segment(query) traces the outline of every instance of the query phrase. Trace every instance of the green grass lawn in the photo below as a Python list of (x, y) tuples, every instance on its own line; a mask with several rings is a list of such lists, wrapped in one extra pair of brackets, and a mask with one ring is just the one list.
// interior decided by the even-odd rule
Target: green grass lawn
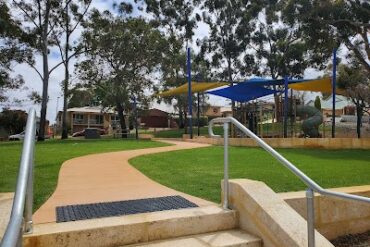
[[(102, 139), (100, 140), (51, 140), (41, 143), (37, 143), (35, 157), (35, 169), (34, 208), (37, 209), (51, 195), (55, 188), (57, 181), (59, 170), (62, 163), (66, 160), (76, 157), (88, 154), (115, 151), (164, 146), (168, 144), (144, 140), (139, 141), (133, 140), (111, 139)], [(19, 163), (22, 146), (21, 142), (9, 142), (5, 143), (0, 143), (0, 192), (11, 192), (15, 190), (16, 180), (19, 168)]]
[[(157, 131), (154, 133), (154, 137), (159, 138), (182, 138), (182, 135), (185, 134), (185, 130), (183, 129), (170, 129), (172, 130), (167, 130)], [(208, 136), (208, 127), (201, 127), (200, 130), (200, 135), (204, 136)], [(219, 134), (223, 133), (223, 127), (221, 126), (215, 126), (214, 128), (214, 132), (215, 134)], [(194, 126), (193, 129), (193, 134), (196, 135), (197, 135), (197, 131), (198, 131), (196, 126)]]
[[(220, 182), (223, 177), (223, 147), (214, 147), (179, 151), (142, 156), (129, 160), (132, 164), (146, 175), (162, 184), (180, 191), (216, 202), (220, 202)], [(318, 183), (325, 188), (370, 184), (370, 150), (333, 150), (311, 149), (278, 149), (284, 156)], [(260, 148), (230, 147), (230, 178), (247, 178), (264, 182), (277, 192), (305, 190), (305, 185), (272, 157)]]

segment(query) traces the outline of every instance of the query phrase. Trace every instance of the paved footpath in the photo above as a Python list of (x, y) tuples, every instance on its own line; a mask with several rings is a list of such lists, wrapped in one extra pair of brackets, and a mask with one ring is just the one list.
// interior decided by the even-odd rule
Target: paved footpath
[(59, 175), (58, 183), (55, 191), (49, 199), (35, 212), (33, 220), (35, 224), (55, 222), (56, 218), (55, 210), (56, 206), (61, 206), (79, 204), (116, 201), (175, 195), (180, 195), (200, 206), (213, 205), (214, 203), (173, 190), (158, 183), (150, 179), (129, 164), (128, 160), (134, 157), (142, 155), (176, 150), (197, 148), (209, 146), (205, 144), (177, 141), (159, 140), (173, 145), (169, 146), (154, 148), (131, 150), (107, 153), (89, 155), (76, 158), (64, 162), (60, 170)]

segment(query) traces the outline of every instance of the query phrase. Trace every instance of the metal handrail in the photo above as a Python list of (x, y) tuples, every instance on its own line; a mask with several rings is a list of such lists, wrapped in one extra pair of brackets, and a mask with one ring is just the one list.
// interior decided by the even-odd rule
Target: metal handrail
[(0, 247), (7, 247), (22, 246), (22, 237), (23, 233), (27, 234), (32, 233), (33, 190), (33, 169), (34, 151), (36, 131), (36, 114), (34, 109), (31, 109), (28, 114), (26, 129), (19, 171), (14, 199), (12, 207), (10, 219), (1, 243)]
[(229, 196), (228, 185), (228, 133), (229, 123), (232, 123), (248, 136), (257, 142), (257, 144), (269, 153), (308, 186), (306, 191), (307, 205), (307, 214), (308, 236), (308, 247), (315, 247), (314, 222), (314, 192), (324, 195), (359, 201), (367, 203), (370, 203), (370, 198), (339, 192), (331, 191), (323, 188), (314, 181), (290, 162), (265, 142), (233, 117), (227, 117), (223, 118), (215, 118), (210, 121), (208, 129), (210, 137), (220, 137), (219, 135), (215, 135), (213, 131), (213, 125), (216, 123), (224, 123), (224, 196), (224, 202), (223, 204), (224, 208), (228, 208), (228, 198)]

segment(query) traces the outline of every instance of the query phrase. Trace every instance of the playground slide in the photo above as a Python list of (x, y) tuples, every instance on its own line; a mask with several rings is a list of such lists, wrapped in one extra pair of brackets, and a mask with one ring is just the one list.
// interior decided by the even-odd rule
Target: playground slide
[(320, 137), (318, 128), (323, 121), (323, 117), (321, 111), (314, 107), (310, 106), (298, 106), (297, 109), (297, 115), (303, 119), (305, 119), (302, 124), (302, 131), (304, 132), (304, 136), (307, 137), (315, 138), (316, 137)]

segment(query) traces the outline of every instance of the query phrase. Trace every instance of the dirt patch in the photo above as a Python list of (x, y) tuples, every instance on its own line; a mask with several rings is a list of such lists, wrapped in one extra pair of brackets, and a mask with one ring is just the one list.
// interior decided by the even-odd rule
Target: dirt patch
[(367, 232), (359, 234), (351, 234), (339, 237), (331, 241), (333, 245), (334, 245), (337, 247), (370, 247), (370, 231), (367, 231)]

